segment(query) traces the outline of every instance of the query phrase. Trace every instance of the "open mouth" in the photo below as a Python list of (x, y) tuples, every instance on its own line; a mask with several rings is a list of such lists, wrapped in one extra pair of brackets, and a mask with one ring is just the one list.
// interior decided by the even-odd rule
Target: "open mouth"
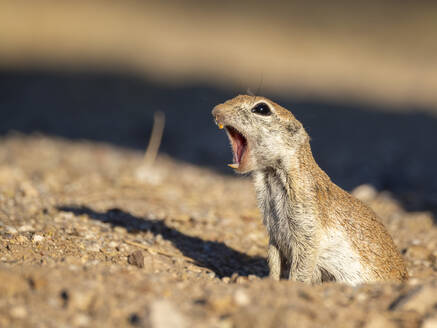
[(226, 131), (230, 140), (233, 152), (233, 163), (228, 165), (234, 169), (238, 169), (243, 161), (247, 150), (247, 139), (237, 130), (231, 126), (225, 126)]

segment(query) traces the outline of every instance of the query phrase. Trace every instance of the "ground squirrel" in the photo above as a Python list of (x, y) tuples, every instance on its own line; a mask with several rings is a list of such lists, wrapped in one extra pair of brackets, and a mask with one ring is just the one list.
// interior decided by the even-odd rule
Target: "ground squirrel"
[(228, 165), (240, 173), (252, 173), (256, 191), (258, 204), (263, 213), (263, 220), (269, 235), (268, 261), (270, 270), (270, 276), (274, 279), (287, 278), (291, 280), (312, 283), (335, 281), (353, 284), (378, 281), (402, 281), (408, 278), (405, 264), (390, 235), (371, 209), (332, 182), (326, 173), (318, 166), (313, 157), (309, 142), (310, 138), (300, 122), (286, 109), (266, 98), (241, 95), (214, 107), (212, 113), (218, 126), (225, 129), (232, 145), (233, 153), (233, 163)]

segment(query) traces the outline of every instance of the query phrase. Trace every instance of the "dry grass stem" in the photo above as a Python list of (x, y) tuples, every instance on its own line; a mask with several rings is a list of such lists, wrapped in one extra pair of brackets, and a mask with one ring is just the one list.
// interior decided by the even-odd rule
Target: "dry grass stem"
[(150, 139), (144, 157), (144, 166), (152, 166), (157, 156), (161, 142), (165, 124), (165, 115), (162, 111), (157, 111), (154, 116), (154, 124), (152, 130)]

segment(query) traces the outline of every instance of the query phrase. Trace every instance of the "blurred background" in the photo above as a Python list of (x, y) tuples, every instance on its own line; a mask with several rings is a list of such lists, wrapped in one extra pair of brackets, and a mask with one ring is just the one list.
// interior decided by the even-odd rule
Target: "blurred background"
[(307, 1), (303, 2), (227, 1), (59, 1), (0, 1), (0, 134), (2, 139), (18, 132), (30, 135), (37, 133), (74, 140), (83, 139), (144, 151), (150, 135), (155, 111), (166, 113), (166, 125), (160, 150), (176, 159), (232, 174), (226, 165), (232, 157), (225, 134), (213, 124), (210, 112), (214, 105), (238, 94), (250, 92), (269, 97), (292, 111), (311, 134), (314, 157), (336, 183), (349, 190), (363, 183), (369, 183), (379, 190), (388, 190), (400, 200), (408, 210), (437, 210), (437, 1)]

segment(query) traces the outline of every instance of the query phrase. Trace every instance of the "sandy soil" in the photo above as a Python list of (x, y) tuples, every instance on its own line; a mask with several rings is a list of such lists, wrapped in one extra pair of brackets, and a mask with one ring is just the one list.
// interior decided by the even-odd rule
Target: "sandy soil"
[(369, 186), (359, 186), (353, 193), (370, 204), (380, 216), (407, 260), (411, 279), (405, 284), (378, 284), (353, 287), (331, 283), (313, 287), (287, 281), (275, 282), (268, 279), (265, 259), (267, 239), (254, 198), (254, 191), (250, 179), (222, 175), (161, 156), (153, 167), (144, 167), (141, 153), (97, 143), (65, 141), (61, 139), (15, 135), (1, 139), (0, 147), (0, 327), (17, 327), (235, 327), (434, 327), (437, 323), (437, 231), (431, 214), (426, 212), (407, 212), (387, 193), (379, 193)]

